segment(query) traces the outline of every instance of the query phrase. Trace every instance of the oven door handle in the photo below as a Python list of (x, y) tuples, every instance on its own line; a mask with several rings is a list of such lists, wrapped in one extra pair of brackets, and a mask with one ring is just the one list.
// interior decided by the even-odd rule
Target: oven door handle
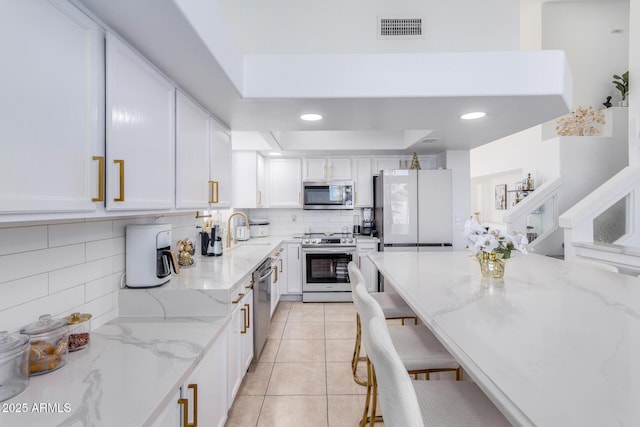
[(330, 247), (319, 247), (314, 249), (302, 248), (303, 254), (315, 254), (338, 253), (347, 253), (351, 254), (356, 252), (354, 247), (344, 247), (340, 248)]

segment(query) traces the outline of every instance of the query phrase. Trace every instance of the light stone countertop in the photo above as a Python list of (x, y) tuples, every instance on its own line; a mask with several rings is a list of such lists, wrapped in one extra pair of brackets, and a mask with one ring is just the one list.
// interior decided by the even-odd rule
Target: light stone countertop
[[(91, 332), (91, 342), (88, 348), (68, 354), (68, 364), (57, 370), (40, 376), (31, 377), (29, 387), (17, 396), (0, 404), (0, 425), (41, 426), (144, 426), (153, 421), (166, 406), (172, 404), (178, 389), (193, 371), (197, 364), (230, 321), (228, 300), (211, 298), (217, 305), (191, 305), (194, 301), (180, 297), (191, 293), (201, 297), (203, 292), (227, 292), (236, 287), (275, 249), (283, 242), (300, 242), (288, 236), (273, 236), (241, 242), (230, 249), (226, 249), (221, 257), (198, 257), (196, 267), (181, 270), (181, 274), (173, 276), (169, 284), (153, 289), (122, 289), (119, 296), (122, 303), (122, 294), (133, 295), (133, 304), (123, 311), (133, 310), (132, 316), (120, 317)], [(177, 308), (167, 303), (174, 299), (178, 308), (185, 311), (182, 316), (170, 311)], [(50, 404), (45, 412), (33, 412), (41, 403)], [(145, 312), (143, 305), (155, 302), (159, 310), (152, 308)], [(26, 413), (16, 413), (16, 409), (26, 408)], [(171, 295), (164, 302), (161, 297)]]
[(572, 263), (538, 255), (519, 255), (507, 261), (504, 280), (493, 281), (481, 278), (478, 262), (467, 252), (380, 253), (368, 255), (385, 278), (385, 291), (394, 290), (404, 298), (410, 306), (514, 425), (543, 426), (637, 426), (640, 418), (640, 278), (607, 271), (582, 263)]
[[(118, 318), (92, 332), (90, 345), (85, 349), (68, 354), (68, 364), (57, 370), (40, 376), (31, 377), (29, 386), (24, 392), (0, 404), (0, 409), (7, 408), (7, 412), (0, 412), (0, 426), (42, 427), (47, 426), (143, 426), (154, 419), (167, 406), (174, 403), (176, 392), (191, 373), (204, 354), (229, 322), (229, 316), (208, 318), (140, 319)], [(51, 404), (45, 412), (34, 412), (34, 403), (38, 408), (40, 403)], [(25, 413), (15, 413), (16, 404), (27, 409)]]

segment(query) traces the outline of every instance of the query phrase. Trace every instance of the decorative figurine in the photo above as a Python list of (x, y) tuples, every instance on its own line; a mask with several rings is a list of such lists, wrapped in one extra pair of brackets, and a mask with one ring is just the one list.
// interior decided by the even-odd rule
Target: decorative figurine
[(610, 101), (612, 97), (613, 96), (607, 96), (607, 98), (605, 102), (602, 104), (607, 108), (613, 107), (612, 106), (612, 105)]
[(419, 170), (421, 169), (420, 165), (416, 152), (414, 152), (410, 168), (412, 170)]

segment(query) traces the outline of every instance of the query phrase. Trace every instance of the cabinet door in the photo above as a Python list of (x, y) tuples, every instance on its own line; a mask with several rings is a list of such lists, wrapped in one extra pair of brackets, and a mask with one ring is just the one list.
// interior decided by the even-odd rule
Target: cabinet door
[(328, 171), (327, 176), (331, 179), (339, 179), (350, 180), (352, 179), (351, 160), (350, 158), (331, 158), (327, 160), (328, 166)]
[(256, 207), (266, 207), (265, 196), (265, 168), (264, 159), (261, 155), (257, 154), (256, 155)]
[(229, 405), (231, 405), (240, 386), (242, 380), (241, 367), (243, 363), (242, 349), (243, 343), (243, 338), (241, 332), (245, 329), (246, 319), (246, 308), (243, 307), (241, 301), (236, 298), (237, 302), (234, 306), (231, 316), (231, 320), (228, 327), (228, 376), (227, 380), (228, 388), (228, 399)]
[(210, 140), (210, 117), (208, 112), (203, 109), (181, 92), (177, 90), (176, 101), (176, 209), (198, 209), (207, 207), (209, 198)]
[(358, 244), (357, 248), (358, 260), (358, 266), (362, 273), (365, 279), (365, 284), (368, 292), (377, 292), (378, 288), (378, 274), (374, 264), (367, 256), (368, 253), (373, 252), (377, 252), (377, 243), (365, 243), (363, 244)]
[(256, 153), (247, 151), (233, 151), (232, 156), (233, 195), (233, 207), (240, 209), (249, 209), (256, 208), (258, 198), (257, 191), (257, 168), (252, 167), (256, 162)]
[(302, 197), (301, 193), (302, 189), (301, 176), (301, 159), (271, 159), (269, 163), (269, 185), (270, 207), (275, 208), (298, 208), (302, 207)]
[(232, 156), (230, 133), (214, 120), (211, 120), (212, 126), (212, 158), (210, 175), (211, 195), (210, 203), (212, 208), (226, 208), (231, 207), (233, 194), (232, 189), (231, 174)]
[(312, 159), (304, 159), (304, 180), (323, 180), (329, 177), (328, 172), (328, 168), (326, 159)]
[(107, 107), (106, 124), (106, 158), (107, 196), (106, 206), (108, 210), (135, 210), (170, 209), (174, 207), (175, 167), (175, 97), (173, 85), (128, 46), (111, 34), (107, 34), (106, 43), (106, 103)]
[(66, 2), (7, 0), (0, 4), (0, 48), (3, 58), (0, 74), (3, 86), (0, 98), (0, 143), (3, 148), (0, 158), (0, 213), (80, 211), (85, 212), (95, 211), (97, 206), (92, 199), (99, 201), (98, 186), (104, 184), (103, 176), (99, 176), (98, 163), (104, 162), (104, 136), (103, 105), (104, 87), (102, 34), (94, 22)]
[(373, 177), (371, 163), (371, 158), (353, 158), (353, 172), (355, 191), (355, 207), (369, 207), (373, 206)]
[(254, 355), (253, 327), (254, 323), (253, 310), (253, 290), (249, 290), (249, 291), (242, 300), (242, 304), (245, 309), (245, 319), (244, 334), (241, 330), (242, 346), (241, 380), (243, 378), (249, 367)]
[(151, 427), (171, 427), (182, 426), (181, 409), (177, 401), (181, 398), (181, 389), (176, 389), (171, 400), (172, 404), (166, 406), (159, 416), (152, 422)]
[(302, 294), (302, 263), (301, 244), (287, 244), (286, 259), (287, 283), (287, 288), (286, 293), (291, 294)]
[(376, 173), (380, 173), (385, 170), (391, 170), (404, 169), (404, 164), (401, 158), (397, 157), (392, 158), (375, 158), (374, 161), (375, 166), (373, 171)]
[[(230, 405), (227, 400), (226, 380), (227, 352), (227, 338), (225, 330), (217, 339), (198, 364), (181, 389), (181, 398), (186, 399), (187, 415), (187, 423), (193, 423), (197, 417), (198, 425), (222, 427), (226, 420), (227, 409)], [(182, 416), (184, 417), (184, 403), (181, 407)], [(197, 407), (197, 415), (194, 412)]]

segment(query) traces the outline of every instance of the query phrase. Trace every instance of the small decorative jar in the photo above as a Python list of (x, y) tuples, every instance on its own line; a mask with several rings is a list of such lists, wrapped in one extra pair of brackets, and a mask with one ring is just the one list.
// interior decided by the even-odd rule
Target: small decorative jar
[(486, 278), (503, 278), (504, 274), (505, 265), (505, 261), (502, 257), (502, 255), (495, 252), (482, 252), (478, 257), (479, 262), (482, 276)]
[(48, 314), (40, 316), (37, 322), (26, 326), (21, 329), (20, 333), (30, 336), (29, 369), (30, 376), (43, 374), (60, 368), (66, 364), (68, 352), (68, 333), (66, 321), (53, 318)]
[(25, 390), (29, 382), (29, 372), (28, 368), (29, 358), (29, 338), (27, 335), (15, 334), (10, 334), (6, 331), (0, 331), (0, 402), (10, 399)]
[(91, 324), (90, 320), (92, 316), (91, 314), (83, 314), (76, 312), (64, 318), (67, 322), (69, 330), (69, 336), (68, 347), (70, 352), (86, 348), (88, 346), (90, 339), (90, 334)]

